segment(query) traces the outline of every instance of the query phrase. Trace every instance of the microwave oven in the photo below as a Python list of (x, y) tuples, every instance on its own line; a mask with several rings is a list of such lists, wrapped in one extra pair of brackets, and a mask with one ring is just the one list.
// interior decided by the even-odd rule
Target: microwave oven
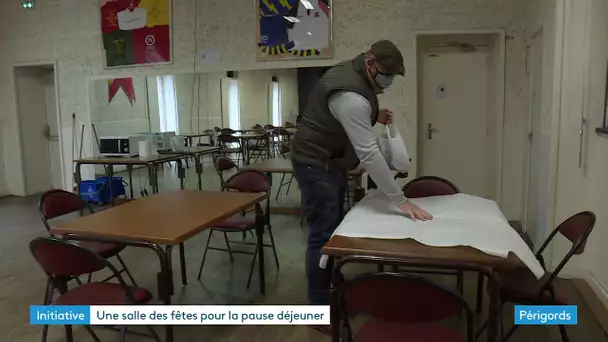
[(120, 137), (99, 137), (99, 148), (101, 156), (120, 157), (130, 157), (139, 155), (139, 141), (145, 140), (145, 137), (133, 137), (122, 136)]

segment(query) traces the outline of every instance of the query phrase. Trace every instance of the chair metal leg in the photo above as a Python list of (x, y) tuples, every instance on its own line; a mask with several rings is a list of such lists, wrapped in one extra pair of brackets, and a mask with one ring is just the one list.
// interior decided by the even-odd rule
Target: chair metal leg
[(460, 295), (462, 297), (464, 293), (464, 275), (463, 271), (458, 271), (457, 276), (457, 288)]
[[(251, 284), (252, 276), (255, 267), (255, 263), (257, 258), (258, 253), (258, 249), (260, 248), (259, 244), (257, 244), (254, 253), (254, 255), (250, 269), (249, 276), (248, 275), (247, 289), (249, 289)], [(263, 247), (264, 246), (260, 247), (263, 248)]]
[(482, 326), (479, 329), (476, 333), (474, 339), (477, 340), (485, 330), (488, 326), (489, 325), (489, 321), (487, 319)]
[(562, 340), (562, 342), (569, 342), (569, 337), (568, 337), (566, 329), (564, 325), (560, 325), (558, 326), (559, 330)]
[(123, 260), (120, 256), (121, 255), (117, 254), (116, 257), (121, 265), (121, 266), (127, 275), (133, 286), (137, 287), (138, 286), (134, 278), (127, 267)]
[(273, 236), (271, 227), (272, 226), (268, 225), (268, 231), (270, 239), (273, 252), (274, 256), (275, 262), (277, 269), (279, 269), (279, 261)]
[(91, 283), (92, 279), (92, 273), (89, 273), (88, 276), (87, 283)]
[(48, 325), (44, 325), (43, 328), (42, 338), (41, 340), (42, 342), (46, 342), (48, 333)]
[(506, 333), (507, 334), (502, 336), (504, 337), (501, 337), (503, 342), (507, 342), (513, 334), (515, 331), (519, 326), (517, 325), (513, 325), (511, 329)]
[(209, 234), (205, 248), (202, 261), (200, 266), (197, 278), (198, 279), (200, 280), (202, 273), (208, 250), (208, 249), (213, 232), (213, 230), (210, 230)]
[(290, 190), (291, 185), (293, 181), (294, 176), (292, 175), (294, 174), (292, 174), (289, 181), (287, 188), (286, 195), (288, 195)]
[(384, 272), (384, 266), (383, 264), (379, 264), (378, 267), (378, 272)]
[(70, 325), (65, 325), (65, 329), (66, 341), (69, 342), (73, 342), (73, 337), (72, 326)]
[(100, 340), (96, 334), (94, 332), (90, 326), (85, 326), (85, 328), (89, 333), (95, 342), (100, 342)]
[(482, 311), (483, 300), (484, 280), (484, 275), (480, 272), (478, 273), (477, 286), (477, 296), (476, 311), (479, 315)]
[(281, 179), (279, 183), (279, 187), (278, 187), (275, 200), (278, 200), (281, 190), (283, 186), (284, 179), (286, 174), (282, 174)]
[(233, 255), (231, 250), (228, 238), (226, 232), (223, 233), (226, 245), (231, 261), (234, 261)]
[(126, 340), (127, 326), (121, 326), (120, 330), (120, 334), (119, 341), (121, 342), (125, 342)]
[(155, 331), (153, 327), (149, 326), (146, 326), (150, 333), (153, 339), (157, 342), (161, 342), (160, 338)]
[(80, 279), (78, 278), (80, 277), (74, 277), (74, 279), (78, 285), (82, 285), (82, 283)]

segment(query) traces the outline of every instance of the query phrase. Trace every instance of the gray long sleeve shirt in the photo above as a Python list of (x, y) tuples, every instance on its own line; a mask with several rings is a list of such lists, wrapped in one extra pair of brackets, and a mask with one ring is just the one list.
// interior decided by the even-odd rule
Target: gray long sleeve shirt
[(376, 184), (378, 189), (386, 194), (396, 205), (400, 206), (404, 204), (407, 200), (395, 179), (394, 179), (389, 167), (380, 150), (370, 120), (372, 110), (369, 101), (362, 96), (356, 93), (348, 91), (340, 91), (331, 95), (328, 100), (328, 105), (332, 114), (342, 125), (360, 161), (360, 166), (366, 171)]

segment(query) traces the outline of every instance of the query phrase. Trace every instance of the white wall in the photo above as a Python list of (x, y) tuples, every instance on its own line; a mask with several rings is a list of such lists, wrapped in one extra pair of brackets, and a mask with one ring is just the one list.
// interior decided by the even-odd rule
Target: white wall
[[(198, 3), (198, 49), (215, 48), (222, 54), (220, 63), (197, 62), (196, 72), (299, 67), (304, 66), (328, 65), (350, 58), (365, 50), (377, 39), (386, 38), (393, 40), (404, 54), (406, 66), (410, 71), (404, 79), (398, 79), (393, 86), (381, 99), (381, 106), (392, 108), (396, 115), (396, 122), (411, 148), (414, 165), (416, 161), (416, 96), (413, 60), (413, 31), (489, 29), (503, 28), (512, 39), (507, 41), (505, 140), (503, 192), (503, 208), (508, 218), (521, 218), (522, 180), (522, 125), (527, 103), (525, 92), (523, 28), (524, 0), (412, 1), (364, 0), (336, 1), (332, 8), (334, 15), (333, 21), (334, 59), (284, 62), (255, 63), (256, 46), (252, 32), (255, 25), (251, 4), (238, 0), (226, 0), (219, 2), (207, 1)], [(19, 2), (4, 1), (0, 6), (0, 79), (8, 79), (9, 64), (56, 59), (59, 65), (60, 105), (63, 119), (62, 128), (65, 142), (63, 146), (67, 170), (72, 169), (70, 153), (71, 149), (70, 133), (71, 113), (76, 113), (79, 122), (88, 123), (88, 95), (86, 91), (87, 80), (92, 76), (162, 74), (176, 74), (192, 72), (192, 55), (196, 44), (193, 40), (194, 2), (186, 0), (173, 0), (173, 64), (165, 66), (102, 70), (98, 3), (75, 0), (39, 2), (35, 10), (27, 11), (20, 8)], [(18, 193), (19, 184), (23, 183), (19, 151), (11, 147), (16, 138), (16, 118), (12, 86), (7, 82), (0, 82), (0, 103), (5, 104), (0, 120), (7, 183), (11, 193)], [(71, 175), (66, 173), (66, 184), (72, 184)]]
[[(597, 215), (596, 225), (583, 255), (573, 257), (565, 274), (585, 278), (608, 307), (608, 268), (606, 264), (608, 253), (606, 246), (608, 239), (606, 202), (608, 204), (608, 193), (606, 189), (608, 170), (608, 137), (598, 136), (594, 131), (595, 127), (601, 126), (604, 112), (604, 94), (608, 56), (608, 23), (605, 18), (608, 8), (608, 0), (565, 0), (565, 33), (562, 78), (561, 118), (559, 126), (559, 150), (557, 169), (557, 182), (555, 206), (555, 222), (558, 223), (578, 211), (591, 210)], [(583, 112), (588, 121), (583, 146), (584, 156), (582, 168), (578, 164), (581, 117)], [(563, 239), (558, 239), (553, 248), (553, 265), (557, 263), (571, 246)]]
[[(110, 136), (129, 136), (130, 134), (148, 132), (150, 124), (148, 116), (148, 98), (152, 98), (152, 102), (158, 103), (156, 86), (154, 85), (152, 89), (146, 87), (146, 77), (133, 77), (133, 82), (136, 99), (132, 105), (129, 101), (124, 91), (120, 88), (111, 102), (107, 102), (109, 98), (108, 79), (96, 79), (89, 82), (91, 124), (94, 123), (99, 137)], [(147, 89), (149, 93), (147, 97), (146, 93)]]

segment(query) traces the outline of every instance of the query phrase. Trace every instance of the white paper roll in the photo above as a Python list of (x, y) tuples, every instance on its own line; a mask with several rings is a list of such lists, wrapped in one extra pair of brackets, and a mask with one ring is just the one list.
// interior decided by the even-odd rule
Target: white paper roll
[(142, 140), (144, 141), (139, 141), (139, 156), (142, 157), (148, 157), (152, 155), (152, 149), (151, 142), (148, 140)]

